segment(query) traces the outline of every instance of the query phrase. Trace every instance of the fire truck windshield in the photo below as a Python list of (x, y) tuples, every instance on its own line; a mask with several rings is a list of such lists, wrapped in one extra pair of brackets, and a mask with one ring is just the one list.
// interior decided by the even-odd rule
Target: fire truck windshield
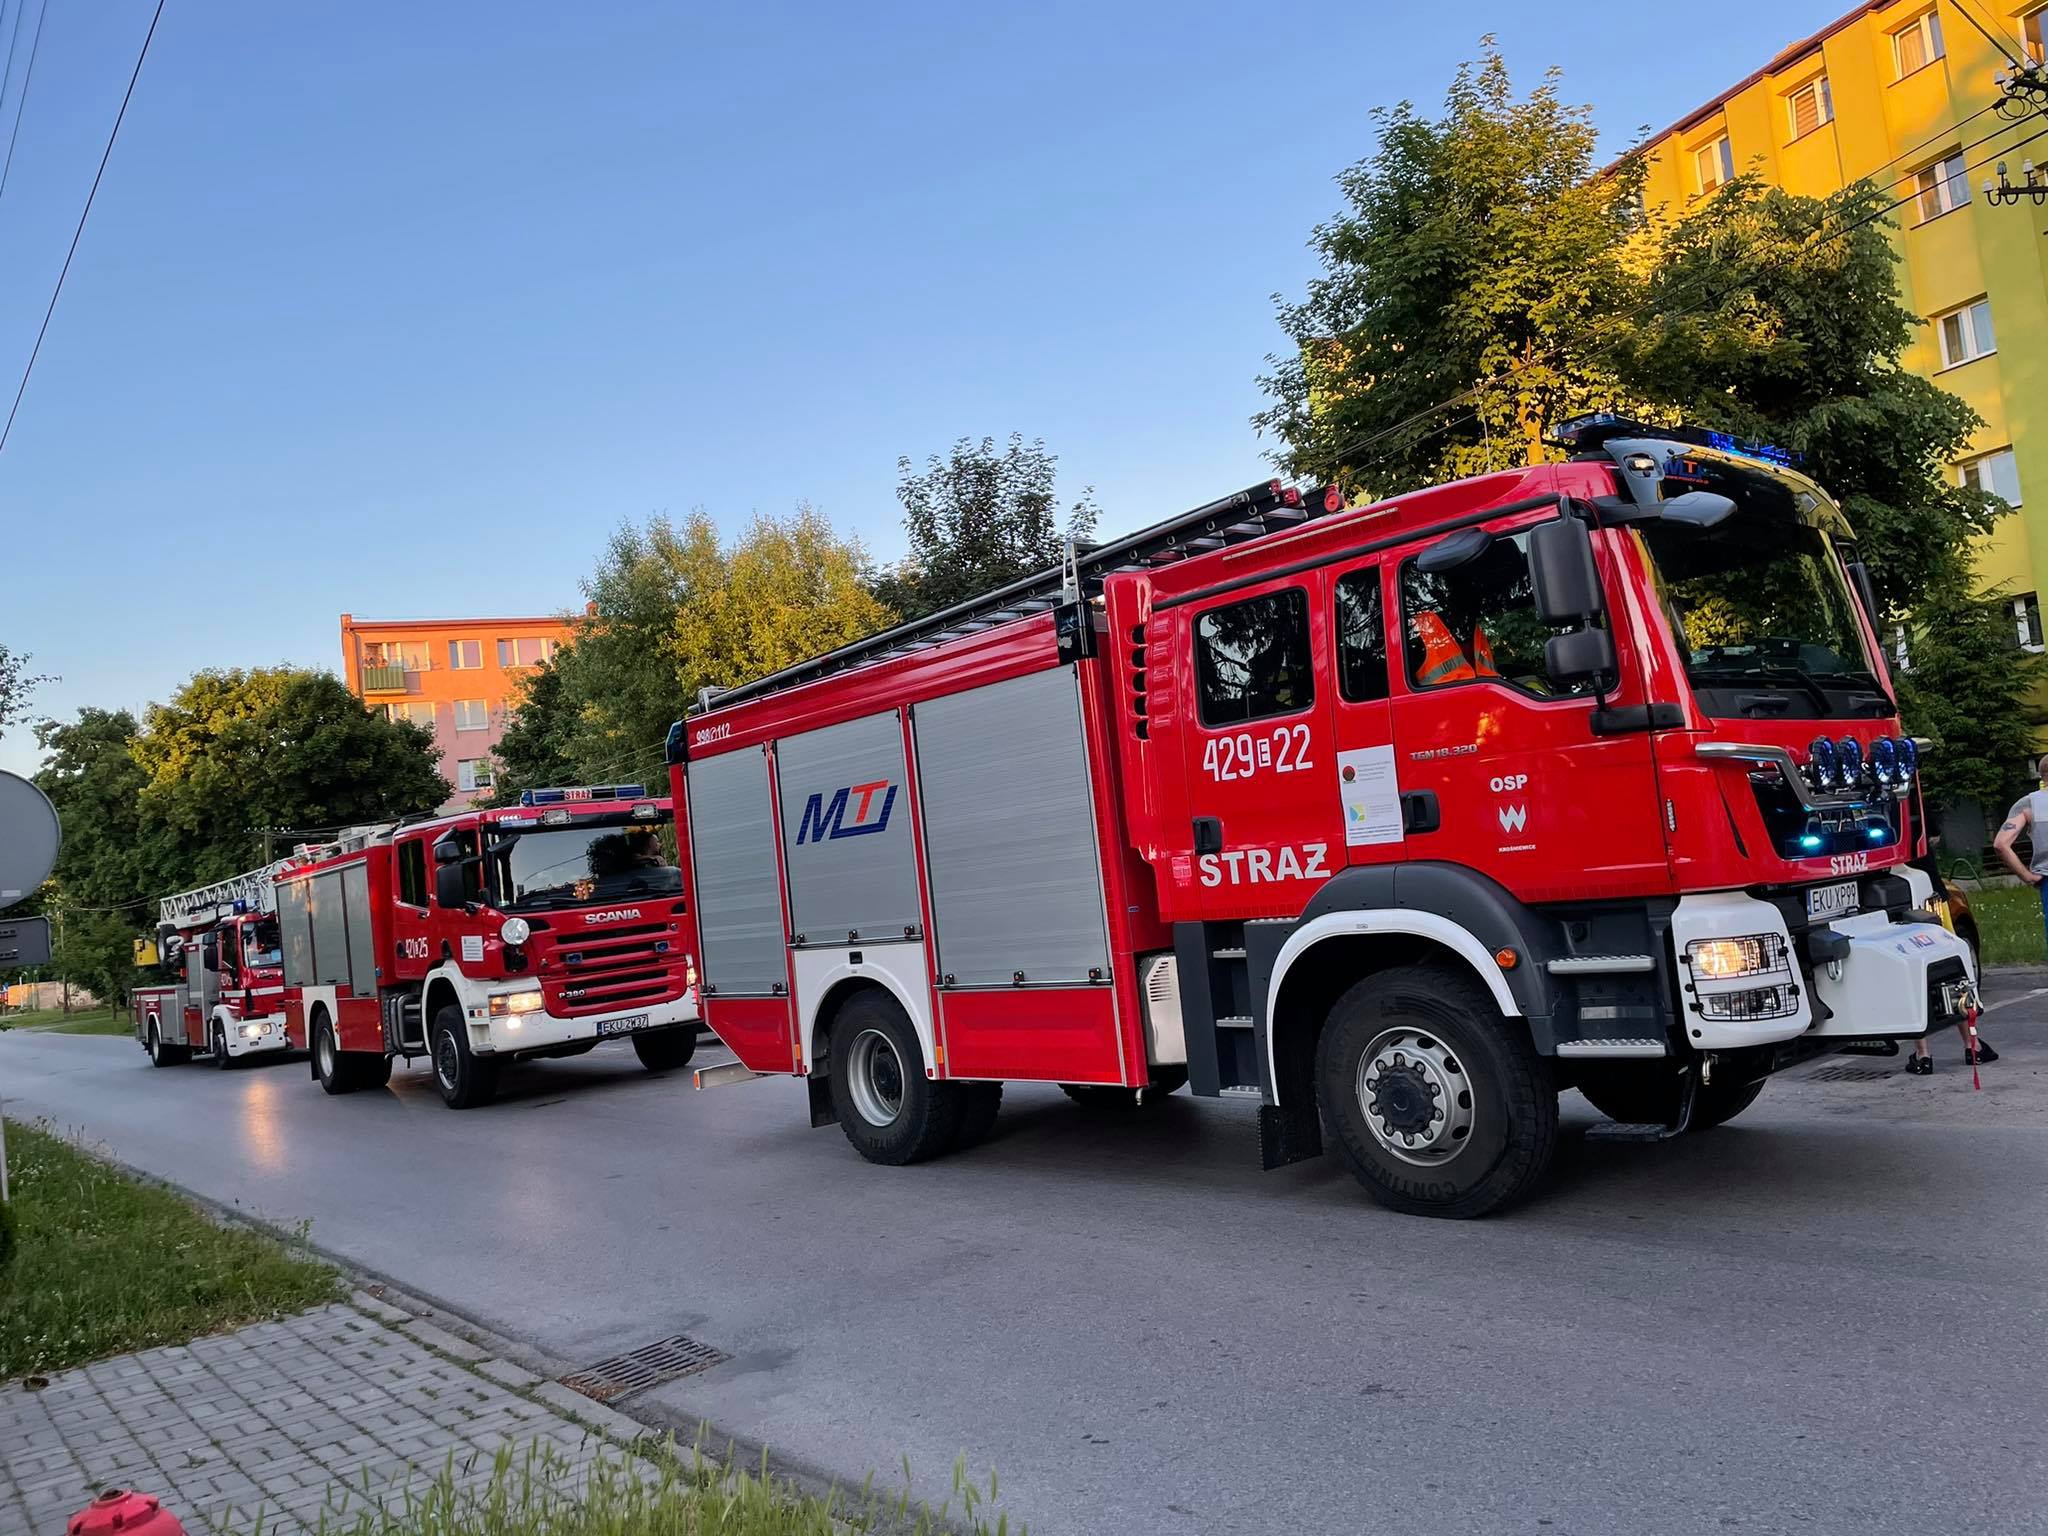
[(671, 824), (586, 822), (565, 827), (519, 832), (493, 840), (487, 864), (492, 903), (502, 911), (534, 910), (681, 892), (681, 873), (673, 857), (673, 833)]
[(1858, 623), (1858, 606), (1832, 535), (1848, 533), (1838, 511), (1801, 478), (1713, 454), (1674, 461), (1665, 480), (1678, 482), (1668, 492), (1706, 488), (1735, 500), (1735, 513), (1709, 528), (1653, 521), (1638, 526), (1663, 607), (1699, 703), (1709, 715), (1726, 718), (1846, 718), (1891, 715), (1896, 706), (1873, 669)]

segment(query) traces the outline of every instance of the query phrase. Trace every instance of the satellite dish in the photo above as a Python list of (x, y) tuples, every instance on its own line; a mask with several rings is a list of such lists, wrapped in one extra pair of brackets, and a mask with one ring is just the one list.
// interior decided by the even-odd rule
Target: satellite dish
[(0, 770), (0, 911), (17, 903), (36, 890), (48, 876), (55, 863), (61, 837), (59, 817), (50, 800), (28, 779)]

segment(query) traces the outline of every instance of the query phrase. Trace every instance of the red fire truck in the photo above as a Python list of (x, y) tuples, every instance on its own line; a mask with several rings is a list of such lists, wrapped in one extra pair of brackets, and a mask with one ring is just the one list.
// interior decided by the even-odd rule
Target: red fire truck
[(183, 1063), (196, 1052), (208, 1053), (215, 1066), (224, 1069), (250, 1057), (289, 1051), (282, 1008), (284, 988), (276, 909), (275, 882), (285, 871), (328, 850), (304, 846), (289, 857), (224, 881), (161, 899), (156, 941), (159, 982), (135, 988), (130, 998), (136, 1037), (158, 1068)]
[(673, 838), (671, 805), (637, 785), (527, 790), (518, 808), (474, 810), (369, 829), (344, 838), (338, 851), (278, 880), (278, 914), (284, 961), (286, 1033), (294, 1047), (310, 1051), (314, 1075), (330, 1095), (385, 1084), (394, 1057), (428, 1057), (444, 1102), (457, 1109), (488, 1103), (496, 1094), (500, 1066), (509, 1060), (580, 1055), (606, 1039), (627, 1038), (650, 1071), (680, 1068), (694, 1055), (698, 1030), (691, 945), (684, 941), (683, 879), (666, 848)]
[(1567, 427), (1568, 462), (1480, 476), (1361, 507), (1269, 483), (1222, 499), (1001, 591), (711, 698), (669, 733), (669, 756), (689, 897), (682, 938), (699, 956), (706, 1018), (748, 1072), (807, 1076), (814, 1125), (835, 1122), (871, 1161), (909, 1163), (984, 1135), (1008, 1079), (1059, 1083), (1081, 1098), (1193, 1091), (1253, 1096), (1267, 1168), (1335, 1150), (1377, 1199), (1404, 1212), (1475, 1216), (1528, 1192), (1553, 1156), (1560, 1089), (1575, 1086), (1627, 1136), (1658, 1138), (1721, 1123), (1749, 1106), (1769, 1074), (1819, 1052), (1928, 1032), (1974, 1005), (1972, 958), (1930, 912), (1914, 742), (1904, 737), (1850, 529), (1835, 504), (1784, 455), (1718, 436), (1597, 417)]

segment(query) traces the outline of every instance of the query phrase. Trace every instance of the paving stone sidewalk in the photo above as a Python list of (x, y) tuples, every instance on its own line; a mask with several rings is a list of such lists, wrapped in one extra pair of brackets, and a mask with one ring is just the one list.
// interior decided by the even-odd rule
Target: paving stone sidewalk
[(193, 1536), (251, 1531), (260, 1513), (265, 1534), (346, 1529), (370, 1496), (391, 1506), (434, 1480), (453, 1454), (458, 1470), (472, 1458), (479, 1478), (502, 1446), (523, 1458), (532, 1445), (560, 1456), (563, 1477), (580, 1477), (596, 1457), (621, 1460), (624, 1452), (586, 1426), (594, 1423), (628, 1439), (637, 1427), (595, 1404), (576, 1407), (580, 1424), (537, 1397), (576, 1398), (503, 1361), (463, 1363), (429, 1347), (429, 1341), (470, 1357), (483, 1352), (425, 1323), (392, 1326), (402, 1313), (365, 1301), (384, 1316), (342, 1302), (226, 1334), (113, 1358), (53, 1376), (40, 1391), (12, 1381), (0, 1390), (0, 1536), (62, 1536), (66, 1519), (103, 1487), (120, 1486), (157, 1494)]

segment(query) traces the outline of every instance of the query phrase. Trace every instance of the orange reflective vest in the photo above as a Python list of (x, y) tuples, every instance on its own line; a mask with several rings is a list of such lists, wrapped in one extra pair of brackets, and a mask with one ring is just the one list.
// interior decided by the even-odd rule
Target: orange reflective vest
[(1474, 670), (1477, 677), (1498, 679), (1500, 675), (1495, 663), (1490, 641), (1481, 627), (1475, 626), (1472, 647)]
[(1423, 610), (1415, 616), (1416, 628), (1424, 648), (1423, 664), (1417, 676), (1417, 683), (1426, 686), (1473, 680), (1476, 674), (1471, 663), (1438, 614), (1432, 610)]

